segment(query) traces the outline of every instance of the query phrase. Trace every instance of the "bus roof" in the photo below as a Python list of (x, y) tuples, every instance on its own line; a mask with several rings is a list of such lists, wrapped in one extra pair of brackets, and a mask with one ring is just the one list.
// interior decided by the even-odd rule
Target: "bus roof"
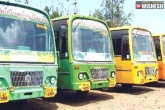
[(70, 19), (79, 18), (84, 18), (98, 21), (106, 23), (104, 20), (100, 20), (100, 19), (94, 17), (81, 15), (75, 14), (71, 15), (67, 15), (59, 17), (52, 19), (52, 21), (60, 20), (65, 19), (67, 19), (72, 18)]
[(2, 4), (6, 5), (10, 4), (8, 5), (12, 4), (12, 6), (16, 6), (25, 8), (37, 11), (46, 15), (49, 16), (47, 12), (44, 10), (42, 10), (38, 8), (33, 7), (27, 4), (14, 1), (4, 0), (0, 0), (0, 4), (4, 3)]
[(152, 36), (155, 37), (159, 37), (160, 36), (161, 37), (165, 35), (165, 33), (153, 33)]
[(138, 28), (150, 31), (147, 29), (142, 27), (136, 26), (120, 26), (122, 27), (108, 28), (111, 30), (116, 30), (129, 29)]

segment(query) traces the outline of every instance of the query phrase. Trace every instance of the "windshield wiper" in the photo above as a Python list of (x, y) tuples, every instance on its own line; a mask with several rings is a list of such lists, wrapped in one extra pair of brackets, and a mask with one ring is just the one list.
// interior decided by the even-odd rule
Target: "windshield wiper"
[(138, 28), (137, 30), (134, 36), (135, 36), (133, 40), (134, 41), (137, 36), (137, 32), (140, 30)]
[(81, 19), (81, 21), (79, 21), (79, 22), (74, 29), (73, 32), (75, 32), (75, 31), (81, 22), (83, 21), (84, 17), (84, 15)]

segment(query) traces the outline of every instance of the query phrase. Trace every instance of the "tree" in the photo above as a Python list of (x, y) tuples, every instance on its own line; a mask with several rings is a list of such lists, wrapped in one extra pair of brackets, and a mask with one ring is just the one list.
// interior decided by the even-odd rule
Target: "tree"
[(49, 10), (50, 11), (48, 6), (45, 6), (44, 10), (49, 14)]
[(125, 0), (102, 0), (101, 8), (100, 9), (96, 9), (93, 15), (95, 17), (106, 21), (107, 22), (109, 27), (115, 27), (127, 25), (131, 25), (130, 23), (134, 15), (132, 11), (127, 15), (125, 14), (123, 10), (124, 10), (123, 8)]
[(60, 10), (59, 12), (58, 6), (55, 11), (52, 12), (52, 14), (50, 14), (50, 10), (48, 6), (47, 7), (46, 5), (44, 10), (49, 14), (51, 19), (62, 16), (62, 12)]
[(61, 11), (59, 11), (58, 7), (50, 16), (51, 19), (62, 16), (63, 15)]

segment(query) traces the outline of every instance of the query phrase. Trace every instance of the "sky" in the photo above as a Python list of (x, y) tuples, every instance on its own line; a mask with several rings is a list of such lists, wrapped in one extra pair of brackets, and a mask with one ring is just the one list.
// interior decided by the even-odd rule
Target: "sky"
[[(135, 3), (137, 0), (125, 0), (124, 8), (124, 12), (127, 14), (132, 11), (133, 11), (134, 15), (132, 22), (131, 20), (131, 25), (140, 26), (149, 30), (153, 33), (165, 33), (165, 9), (135, 9)], [(28, 0), (29, 1), (29, 5), (42, 9), (44, 9), (46, 5), (50, 7), (52, 6), (55, 11), (56, 7), (60, 7), (59, 8), (64, 10), (64, 12), (68, 12), (67, 11), (71, 14), (74, 12), (75, 6), (76, 5), (71, 5), (76, 1), (74, 0)], [(102, 0), (76, 0), (77, 2), (78, 14), (85, 15), (89, 15), (89, 12), (93, 13), (95, 9), (101, 8), (100, 7)], [(143, 0), (145, 1), (152, 1), (150, 0)], [(27, 0), (22, 0), (21, 0), (23, 2)], [(16, 1), (14, 0), (8, 0), (11, 1)], [(159, 0), (153, 0), (156, 1), (161, 1)], [(160, 0), (163, 1), (165, 2), (165, 0)], [(138, 0), (140, 1), (142, 1), (142, 0)], [(63, 3), (63, 7), (62, 5)], [(69, 11), (67, 10), (69, 9)]]

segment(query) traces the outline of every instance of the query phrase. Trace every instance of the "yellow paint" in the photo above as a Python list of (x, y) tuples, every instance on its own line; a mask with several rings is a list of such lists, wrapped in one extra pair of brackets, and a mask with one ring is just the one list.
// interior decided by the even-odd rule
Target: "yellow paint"
[(106, 37), (107, 35), (107, 33), (105, 32), (101, 32), (99, 33)]
[(116, 80), (112, 79), (111, 78), (109, 85), (109, 87), (115, 87), (116, 83)]
[(0, 91), (0, 103), (4, 103), (9, 102), (9, 92), (7, 91)]
[(55, 88), (51, 88), (49, 87), (45, 89), (45, 98), (54, 97), (56, 95), (56, 91)]
[[(54, 62), (55, 58), (53, 53), (47, 52), (40, 52), (39, 56), (37, 52), (24, 52), (12, 51), (8, 54), (5, 55), (4, 51), (3, 50), (0, 54), (0, 61), (12, 61), (12, 56), (15, 55), (33, 55), (36, 59), (36, 60), (32, 62)], [(24, 59), (21, 60), (24, 61)]]
[(37, 23), (37, 27), (40, 28), (45, 29), (45, 31), (48, 27), (44, 25), (38, 24)]
[(40, 62), (54, 62), (54, 55), (52, 54), (48, 54), (46, 55), (42, 54), (38, 56), (37, 57), (37, 61)]
[[(122, 26), (124, 27), (110, 28), (110, 31), (115, 30), (120, 30), (125, 29), (123, 30), (128, 30), (129, 34), (128, 32), (129, 42), (128, 40), (129, 44), (130, 52), (130, 58), (132, 59), (128, 60), (122, 60), (122, 56), (121, 55), (117, 55), (115, 56), (116, 66), (116, 82), (120, 84), (122, 83), (129, 84), (140, 84), (138, 85), (144, 84), (149, 82), (153, 82), (158, 81), (158, 75), (155, 76), (151, 75), (153, 76), (149, 75), (151, 76), (146, 76), (145, 71), (145, 67), (147, 66), (151, 66), (155, 67), (155, 70), (158, 69), (158, 65), (157, 61), (154, 63), (145, 62), (145, 63), (136, 62), (133, 57), (132, 40), (132, 34), (131, 34), (133, 29), (135, 28), (135, 29), (139, 28), (138, 29), (148, 30), (140, 27), (132, 26)], [(140, 76), (137, 75), (138, 71), (140, 71)], [(155, 51), (154, 54), (155, 55), (156, 55)], [(153, 79), (151, 80), (148, 79)], [(115, 48), (114, 49), (115, 51)]]
[(90, 90), (90, 82), (82, 82), (81, 85), (81, 91), (86, 91)]

